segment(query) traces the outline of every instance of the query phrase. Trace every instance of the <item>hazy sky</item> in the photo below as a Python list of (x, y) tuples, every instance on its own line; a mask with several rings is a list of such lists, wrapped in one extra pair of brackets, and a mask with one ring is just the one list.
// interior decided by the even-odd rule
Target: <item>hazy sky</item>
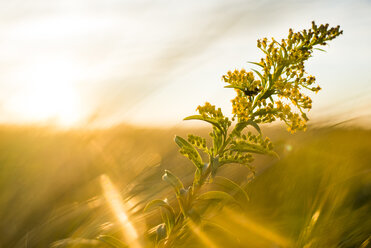
[(231, 113), (230, 100), (234, 95), (233, 90), (225, 89), (220, 77), (228, 70), (238, 68), (252, 68), (246, 61), (258, 61), (262, 55), (256, 47), (256, 39), (264, 37), (284, 38), (290, 26), (295, 30), (310, 28), (312, 19), (319, 24), (328, 23), (333, 26), (340, 25), (345, 34), (331, 42), (326, 53), (317, 52), (307, 65), (307, 71), (316, 76), (323, 90), (313, 97), (314, 107), (310, 114), (313, 118), (336, 117), (344, 120), (360, 116), (371, 116), (371, 67), (369, 62), (371, 38), (371, 1), (284, 1), (261, 1), (171, 0), (151, 1), (99, 0), (27, 1), (0, 1), (0, 122), (5, 123), (55, 122), (64, 125), (109, 125), (121, 122), (144, 125), (177, 125), (186, 115), (194, 114), (196, 106), (209, 101), (223, 108), (225, 113)]

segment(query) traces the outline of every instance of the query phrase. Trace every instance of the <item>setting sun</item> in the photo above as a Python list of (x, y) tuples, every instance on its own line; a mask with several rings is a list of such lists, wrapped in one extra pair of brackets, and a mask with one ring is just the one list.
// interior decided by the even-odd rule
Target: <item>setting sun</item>
[(27, 82), (18, 93), (12, 97), (10, 108), (25, 120), (30, 122), (45, 121), (51, 121), (62, 126), (70, 126), (76, 124), (81, 118), (81, 108), (76, 87), (76, 83), (79, 79), (79, 69), (71, 60), (63, 59), (53, 59), (51, 62), (50, 60), (38, 61), (33, 64), (26, 64), (22, 70), (22, 74), (17, 77), (17, 81)]

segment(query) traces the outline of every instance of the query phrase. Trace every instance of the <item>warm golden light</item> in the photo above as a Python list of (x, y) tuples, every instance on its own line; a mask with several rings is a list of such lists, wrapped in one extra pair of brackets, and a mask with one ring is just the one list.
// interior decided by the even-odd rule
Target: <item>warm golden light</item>
[(218, 246), (210, 239), (206, 233), (201, 230), (199, 226), (190, 220), (188, 223), (189, 226), (191, 231), (195, 234), (206, 247), (213, 248), (217, 248), (220, 246)]
[(121, 197), (119, 193), (112, 183), (108, 176), (102, 174), (101, 179), (101, 183), (104, 193), (104, 195), (112, 210), (122, 227), (124, 237), (126, 238), (126, 242), (130, 245), (130, 247), (136, 248), (140, 248), (141, 246), (137, 239), (138, 239), (138, 234), (135, 228), (128, 218), (127, 211), (125, 211), (125, 207)]
[(270, 229), (267, 225), (263, 225), (263, 224), (252, 219), (245, 215), (241, 215), (230, 209), (226, 208), (225, 207), (225, 212), (229, 217), (230, 219), (234, 221), (248, 230), (261, 237), (265, 239), (273, 242), (281, 247), (292, 247), (293, 243), (291, 240), (277, 233), (273, 230)]
[(25, 121), (29, 121), (33, 122), (40, 121), (52, 121), (61, 126), (70, 126), (76, 124), (81, 118), (81, 109), (76, 84), (79, 80), (80, 75), (79, 68), (72, 62), (73, 60), (55, 58), (51, 60), (45, 59), (32, 64), (25, 64), (16, 78), (16, 83), (21, 82), (24, 86), (11, 98), (10, 105), (11, 110), (21, 117)]

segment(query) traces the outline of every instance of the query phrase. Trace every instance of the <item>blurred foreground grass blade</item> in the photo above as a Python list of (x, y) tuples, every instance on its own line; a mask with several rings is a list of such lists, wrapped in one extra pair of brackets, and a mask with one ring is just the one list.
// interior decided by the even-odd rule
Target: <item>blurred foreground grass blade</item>
[[(144, 209), (144, 211), (148, 211), (152, 209), (157, 207), (161, 207), (165, 209), (167, 211), (164, 213), (161, 211), (162, 218), (166, 226), (167, 233), (170, 233), (175, 223), (175, 213), (173, 209), (167, 202), (163, 200), (155, 199), (148, 203)], [(164, 235), (159, 235), (159, 231), (161, 233), (162, 228), (160, 226), (157, 230), (158, 236), (162, 236), (161, 237)]]
[(144, 209), (144, 211), (148, 211), (156, 207), (163, 207), (167, 210), (174, 216), (175, 216), (173, 208), (166, 202), (163, 200), (156, 199), (154, 200), (153, 200), (148, 203), (147, 204)]
[(235, 199), (229, 194), (225, 192), (221, 191), (208, 191), (198, 196), (197, 200), (215, 200), (227, 202), (232, 202), (237, 203)]
[[(280, 247), (293, 247), (293, 242), (289, 239), (279, 234), (273, 230), (271, 230), (268, 226), (258, 222), (251, 218), (250, 218), (242, 213), (236, 211), (228, 208), (226, 208), (222, 211), (229, 217), (228, 219), (229, 225), (232, 225), (234, 229), (239, 229), (252, 232), (256, 235), (260, 236), (260, 237), (273, 242)], [(226, 220), (224, 219), (218, 219), (218, 223), (222, 225), (227, 225)]]
[(214, 179), (213, 183), (222, 187), (228, 192), (229, 192), (232, 194), (236, 194), (239, 200), (240, 199), (243, 203), (247, 203), (249, 200), (249, 198), (247, 192), (243, 189), (238, 184), (231, 180), (225, 177), (220, 176), (216, 176)]
[(76, 238), (69, 238), (60, 240), (54, 242), (49, 246), (52, 248), (73, 247), (101, 247), (101, 243), (97, 240), (92, 239)]
[(129, 246), (124, 243), (120, 240), (112, 236), (106, 235), (101, 235), (97, 237), (97, 239), (103, 242), (111, 247), (116, 248), (129, 248)]

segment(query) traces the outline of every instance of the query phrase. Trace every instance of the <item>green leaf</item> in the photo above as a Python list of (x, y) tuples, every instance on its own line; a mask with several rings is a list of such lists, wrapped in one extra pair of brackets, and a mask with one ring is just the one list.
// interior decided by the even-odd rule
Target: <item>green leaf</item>
[[(280, 43), (276, 41), (275, 43), (279, 45), (281, 48), (281, 50), (283, 50), (285, 55), (285, 58), (288, 57), (288, 54), (286, 49), (285, 46), (284, 46)], [(281, 53), (281, 57), (283, 57), (282, 54), (282, 52)]]
[(242, 91), (245, 91), (245, 88), (240, 86), (234, 85), (226, 85), (228, 86), (224, 86), (224, 88), (231, 88), (238, 89)]
[(152, 201), (148, 203), (144, 209), (144, 211), (147, 211), (156, 207), (161, 207), (165, 209), (166, 211), (164, 214), (161, 210), (161, 215), (164, 222), (165, 222), (168, 233), (170, 233), (170, 232), (173, 227), (175, 223), (175, 213), (173, 209), (168, 203), (163, 200), (155, 199), (157, 200), (152, 200)]
[(145, 212), (150, 210), (156, 207), (162, 207), (166, 209), (170, 213), (174, 216), (175, 216), (174, 210), (173, 209), (168, 203), (163, 200), (158, 199), (154, 199), (156, 200), (153, 200), (148, 203), (147, 204), (144, 209)]
[(273, 151), (265, 149), (265, 148), (259, 145), (245, 142), (241, 142), (232, 146), (231, 147), (230, 149), (234, 151), (245, 152), (255, 153), (260, 154), (266, 154), (274, 156), (278, 158), (279, 158), (278, 154)]
[(222, 145), (223, 141), (223, 137), (221, 133), (216, 130), (212, 132), (214, 133), (213, 140), (213, 147), (216, 152), (219, 152), (219, 150)]
[(124, 243), (120, 240), (112, 236), (108, 235), (99, 235), (97, 239), (105, 243), (111, 247), (116, 248), (129, 248), (129, 246)]
[(312, 49), (318, 50), (324, 52), (328, 52), (326, 50), (318, 48), (314, 48)]
[(233, 133), (239, 136), (243, 130), (247, 125), (247, 123), (245, 122), (240, 122), (238, 123), (237, 123), (233, 131)]
[(202, 170), (201, 168), (197, 168), (194, 175), (194, 183), (198, 185), (202, 176)]
[(269, 72), (268, 74), (268, 81), (272, 84), (273, 83), (272, 76)]
[(210, 165), (211, 165), (211, 178), (213, 179), (215, 176), (220, 165), (219, 160), (219, 156), (217, 157), (215, 157)]
[(227, 191), (235, 193), (238, 197), (243, 199), (244, 203), (245, 202), (249, 201), (249, 198), (245, 190), (242, 189), (240, 185), (239, 185), (233, 181), (225, 177), (220, 176), (216, 176), (214, 180), (214, 183), (222, 187)]
[(166, 238), (167, 234), (167, 230), (164, 223), (160, 224), (159, 224), (156, 229), (157, 242), (165, 238)]
[(178, 198), (181, 209), (186, 212), (190, 208), (191, 200), (192, 194), (191, 196), (192, 187), (190, 186), (186, 189), (181, 189), (180, 191), (179, 198)]
[(250, 125), (256, 129), (259, 133), (260, 134), (261, 134), (261, 130), (258, 124), (255, 122), (251, 120), (247, 120), (249, 121), (246, 121), (247, 125)]
[(258, 63), (254, 62), (249, 62), (248, 60), (248, 63), (254, 64), (263, 68), (264, 68), (264, 66)]
[(261, 130), (258, 124), (255, 122), (251, 120), (247, 120), (249, 121), (245, 121), (237, 123), (234, 129), (235, 132), (239, 135), (243, 130), (243, 129), (249, 125), (250, 125), (256, 129), (259, 133), (260, 134), (261, 134)]
[(183, 119), (184, 120), (201, 120), (209, 123), (213, 125), (223, 132), (223, 130), (218, 121), (212, 118), (206, 117), (201, 116), (203, 115), (191, 115), (193, 116), (189, 116)]
[(228, 86), (224, 86), (224, 88), (237, 88), (242, 89), (242, 87), (240, 87), (232, 85), (226, 85)]
[(265, 79), (260, 72), (254, 69), (251, 70), (254, 71), (260, 78), (262, 82), (265, 82)]
[(236, 200), (229, 194), (225, 192), (221, 191), (209, 191), (207, 192), (202, 194), (196, 199), (201, 200), (216, 200), (228, 202), (236, 202)]
[(176, 145), (177, 144), (180, 148), (192, 150), (191, 151), (197, 156), (195, 157), (196, 161), (192, 161), (196, 166), (198, 168), (203, 165), (202, 159), (199, 153), (194, 146), (193, 146), (187, 141), (181, 137), (177, 136), (175, 138)]
[(184, 188), (183, 184), (179, 178), (173, 174), (168, 170), (165, 170), (165, 172), (163, 176), (162, 175), (162, 180), (163, 180), (171, 185), (174, 189), (177, 194), (179, 194), (180, 189)]
[(163, 221), (164, 221), (167, 233), (170, 233), (174, 226), (175, 222), (175, 216), (171, 215), (170, 213), (166, 211), (167, 212), (162, 212), (161, 210), (161, 216)]
[(267, 150), (262, 147), (262, 146), (255, 144), (245, 142), (241, 142), (231, 146), (232, 150), (243, 152), (250, 152), (261, 153), (265, 154)]
[(261, 99), (265, 99), (271, 97), (271, 95), (275, 93), (275, 89), (269, 89), (271, 90), (267, 90), (260, 98)]
[(275, 157), (278, 159), (280, 159), (280, 157), (277, 153), (273, 151), (269, 151), (267, 154)]

